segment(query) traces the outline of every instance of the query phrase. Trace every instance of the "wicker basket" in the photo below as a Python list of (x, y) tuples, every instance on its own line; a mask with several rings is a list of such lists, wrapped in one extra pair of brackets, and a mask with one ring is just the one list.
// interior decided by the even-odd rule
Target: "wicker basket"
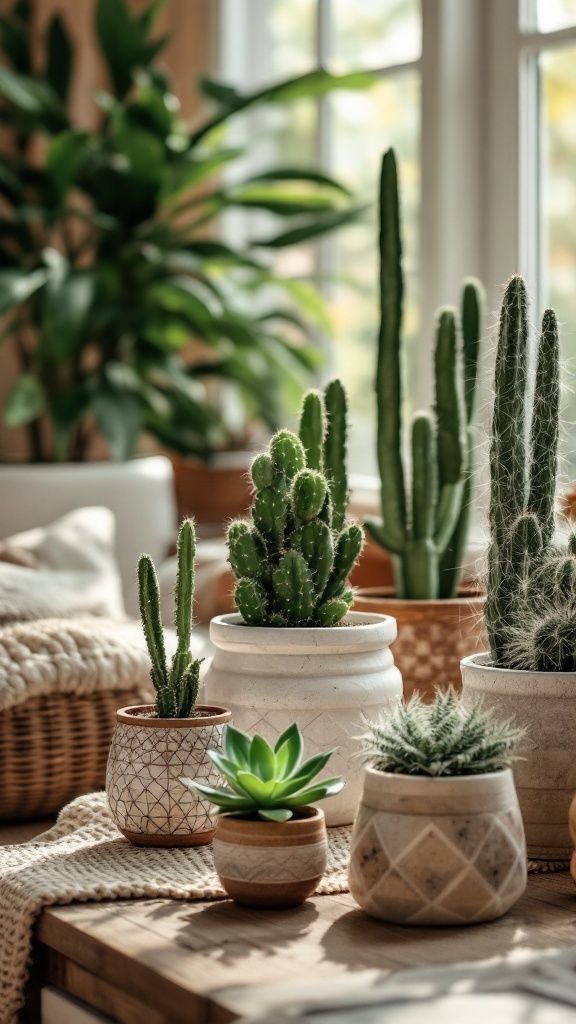
[(1, 781), (0, 820), (24, 820), (50, 816), (76, 796), (104, 787), (107, 759), (118, 708), (143, 703), (142, 691), (125, 690), (94, 693), (90, 695), (58, 694), (33, 698), (0, 714), (0, 775)]

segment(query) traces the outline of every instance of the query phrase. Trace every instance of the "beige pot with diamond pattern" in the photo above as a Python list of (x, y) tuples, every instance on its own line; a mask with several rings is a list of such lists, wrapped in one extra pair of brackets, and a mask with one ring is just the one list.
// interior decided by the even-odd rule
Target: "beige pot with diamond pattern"
[(500, 917), (516, 902), (526, 888), (527, 874), (526, 851), (522, 819), (510, 769), (482, 775), (437, 778), (392, 774), (365, 767), (363, 796), (353, 830), (349, 873), (350, 891), (362, 908), (374, 917), (405, 925), (457, 925), (477, 923)]
[(334, 748), (333, 757), (318, 778), (341, 775), (346, 783), (344, 789), (330, 800), (325, 812), (327, 826), (351, 824), (361, 795), (361, 763), (358, 757), (363, 712), (374, 718), (402, 695), (402, 683), (390, 647), (396, 636), (396, 623), (391, 617), (350, 613), (343, 625), (327, 628), (279, 628), (246, 626), (239, 614), (218, 616), (211, 621), (209, 636), (217, 649), (205, 676), (205, 699), (212, 703), (222, 704), (231, 709), (236, 726), (251, 733), (256, 731), (273, 743), (288, 726), (296, 721), (303, 734), (306, 757)]
[(175, 847), (209, 844), (215, 832), (216, 822), (213, 804), (180, 782), (180, 777), (196, 778), (209, 785), (218, 785), (222, 780), (206, 754), (208, 749), (220, 749), (222, 745), (223, 727), (233, 717), (228, 709), (218, 706), (196, 705), (196, 717), (184, 719), (154, 718), (154, 705), (119, 709), (108, 761), (106, 779), (106, 791), (114, 821), (121, 832), (133, 843), (140, 845)]
[(232, 898), (243, 905), (262, 907), (286, 907), (300, 904), (314, 892), (326, 869), (328, 849), (324, 812), (318, 807), (303, 807), (295, 817), (283, 823), (267, 822), (257, 819), (243, 819), (223, 815), (219, 817), (213, 848), (215, 867), (223, 887)]
[(374, 612), (392, 616), (397, 620), (398, 637), (393, 646), (393, 657), (402, 675), (404, 696), (407, 701), (415, 690), (426, 700), (433, 700), (436, 686), (461, 688), (460, 662), (465, 656), (485, 650), (486, 642), (482, 618), (485, 597), (472, 588), (464, 588), (457, 598), (437, 600), (403, 600), (395, 598), (393, 588), (365, 588), (356, 593), (353, 608), (360, 612)]

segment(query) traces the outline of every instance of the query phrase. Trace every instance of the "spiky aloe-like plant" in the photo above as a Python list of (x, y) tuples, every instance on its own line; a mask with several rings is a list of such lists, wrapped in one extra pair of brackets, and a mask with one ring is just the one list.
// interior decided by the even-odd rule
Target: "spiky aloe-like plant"
[(516, 727), (509, 721), (494, 720), (493, 709), (484, 709), (481, 700), (466, 705), (452, 687), (444, 691), (438, 690), (433, 703), (426, 705), (416, 693), (406, 703), (398, 702), (392, 710), (373, 722), (367, 721), (367, 732), (361, 737), (364, 749), (374, 767), (380, 770), (397, 774), (443, 776), (482, 774), (509, 767), (515, 758), (513, 751), (516, 744), (525, 735), (525, 730)]
[(558, 456), (560, 389), (558, 318), (550, 308), (543, 314), (533, 389), (528, 374), (529, 327), (527, 289), (522, 276), (514, 275), (506, 287), (501, 313), (495, 375), (495, 396), (490, 453), (491, 486), (488, 585), (485, 620), (495, 666), (540, 671), (576, 671), (576, 535), (572, 533), (564, 550), (557, 544), (554, 536), (555, 514), (554, 506)]
[(396, 595), (408, 599), (450, 598), (457, 594), (463, 566), (472, 490), (474, 434), (472, 428), (481, 325), (482, 289), (478, 282), (470, 278), (464, 284), (460, 317), (450, 306), (440, 309), (436, 329), (435, 362), (435, 413), (416, 412), (411, 426), (411, 482), (406, 486), (402, 417), (403, 387), (401, 367), (403, 294), (404, 290), (399, 195), (395, 154), (391, 148), (383, 156), (380, 192), (380, 282), (381, 315), (376, 382), (377, 410), (377, 448), (381, 485), (381, 519), (366, 519), (366, 529), (374, 541), (392, 555)]
[(235, 601), (246, 624), (280, 627), (295, 626), (333, 626), (340, 622), (350, 607), (354, 595), (347, 585), (347, 578), (362, 549), (363, 533), (361, 527), (347, 520), (348, 485), (346, 470), (346, 394), (340, 382), (334, 379), (328, 386), (323, 396), (314, 390), (304, 397), (298, 435), (283, 429), (273, 436), (267, 452), (257, 456), (252, 464), (251, 475), (255, 492), (250, 521), (234, 521), (228, 529), (229, 560), (237, 579)]
[(149, 555), (144, 554), (139, 558), (138, 575), (139, 603), (143, 629), (151, 661), (151, 676), (156, 694), (156, 711), (159, 718), (188, 718), (193, 713), (199, 690), (199, 672), (202, 659), (194, 659), (190, 647), (194, 586), (194, 564), (196, 544), (193, 520), (187, 519), (182, 523), (179, 533), (177, 549), (178, 565), (175, 588), (175, 624), (177, 635), (177, 649), (169, 666), (167, 661), (161, 617), (159, 587), (154, 564)]
[(232, 726), (225, 726), (224, 753), (214, 750), (207, 751), (209, 758), (228, 784), (224, 787), (213, 787), (188, 778), (180, 778), (181, 782), (205, 796), (223, 812), (239, 817), (256, 816), (266, 821), (279, 822), (287, 821), (302, 807), (340, 792), (345, 783), (340, 776), (313, 782), (318, 773), (325, 767), (333, 752), (320, 753), (303, 762), (303, 738), (298, 725), (294, 723), (280, 736), (273, 749), (259, 733), (252, 736)]

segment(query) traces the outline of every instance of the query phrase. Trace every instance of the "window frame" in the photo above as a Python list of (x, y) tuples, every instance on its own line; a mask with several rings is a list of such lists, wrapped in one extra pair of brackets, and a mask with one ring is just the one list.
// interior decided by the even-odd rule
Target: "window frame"
[[(537, 0), (422, 0), (422, 53), (420, 59), (377, 70), (382, 76), (413, 68), (421, 74), (421, 109), (420, 338), (422, 375), (413, 382), (418, 407), (429, 405), (432, 395), (430, 364), (435, 312), (440, 304), (458, 304), (463, 276), (476, 276), (485, 284), (488, 310), (497, 311), (504, 283), (515, 270), (526, 276), (536, 315), (542, 308), (542, 255), (539, 194), (540, 172), (538, 72), (538, 51), (576, 44), (576, 26), (548, 32), (538, 31), (536, 17)], [(248, 38), (251, 0), (219, 0), (220, 72), (242, 83), (246, 67), (241, 54)], [(317, 22), (320, 57), (325, 56), (329, 0), (318, 0)], [(318, 158), (324, 163), (329, 149), (329, 136), (321, 106)], [(329, 246), (324, 246), (320, 259), (329, 260)], [(495, 313), (487, 322), (488, 334), (496, 321)]]

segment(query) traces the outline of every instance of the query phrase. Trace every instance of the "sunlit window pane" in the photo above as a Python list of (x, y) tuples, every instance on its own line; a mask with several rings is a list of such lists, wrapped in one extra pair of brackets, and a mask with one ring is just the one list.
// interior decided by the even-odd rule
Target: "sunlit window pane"
[(379, 323), (378, 316), (377, 198), (381, 155), (391, 145), (395, 146), (400, 162), (401, 193), (406, 284), (404, 330), (406, 380), (413, 379), (417, 364), (415, 346), (419, 324), (418, 287), (418, 223), (420, 203), (419, 137), (420, 129), (420, 82), (417, 73), (403, 72), (384, 79), (368, 93), (341, 95), (333, 99), (332, 164), (362, 202), (371, 204), (365, 222), (344, 230), (331, 243), (336, 283), (333, 291), (331, 305), (335, 333), (333, 367), (345, 382), (349, 392), (352, 413), (351, 464), (357, 473), (375, 472), (375, 401), (373, 388), (376, 365), (376, 348)]
[(353, 68), (364, 68), (375, 69), (419, 59), (421, 51), (421, 29), (420, 0), (362, 0), (356, 3), (349, 0), (329, 0), (329, 17), (331, 28), (331, 67), (337, 70), (347, 70)]
[(565, 362), (566, 378), (570, 377), (564, 396), (565, 448), (571, 463), (565, 468), (573, 478), (576, 474), (576, 47), (543, 53), (540, 60), (542, 99), (542, 148), (541, 159), (542, 173), (541, 206), (542, 270), (541, 279), (542, 303), (555, 307), (561, 323), (562, 352)]
[(576, 0), (538, 0), (537, 7), (537, 22), (539, 31), (544, 32), (549, 32), (576, 25)]

